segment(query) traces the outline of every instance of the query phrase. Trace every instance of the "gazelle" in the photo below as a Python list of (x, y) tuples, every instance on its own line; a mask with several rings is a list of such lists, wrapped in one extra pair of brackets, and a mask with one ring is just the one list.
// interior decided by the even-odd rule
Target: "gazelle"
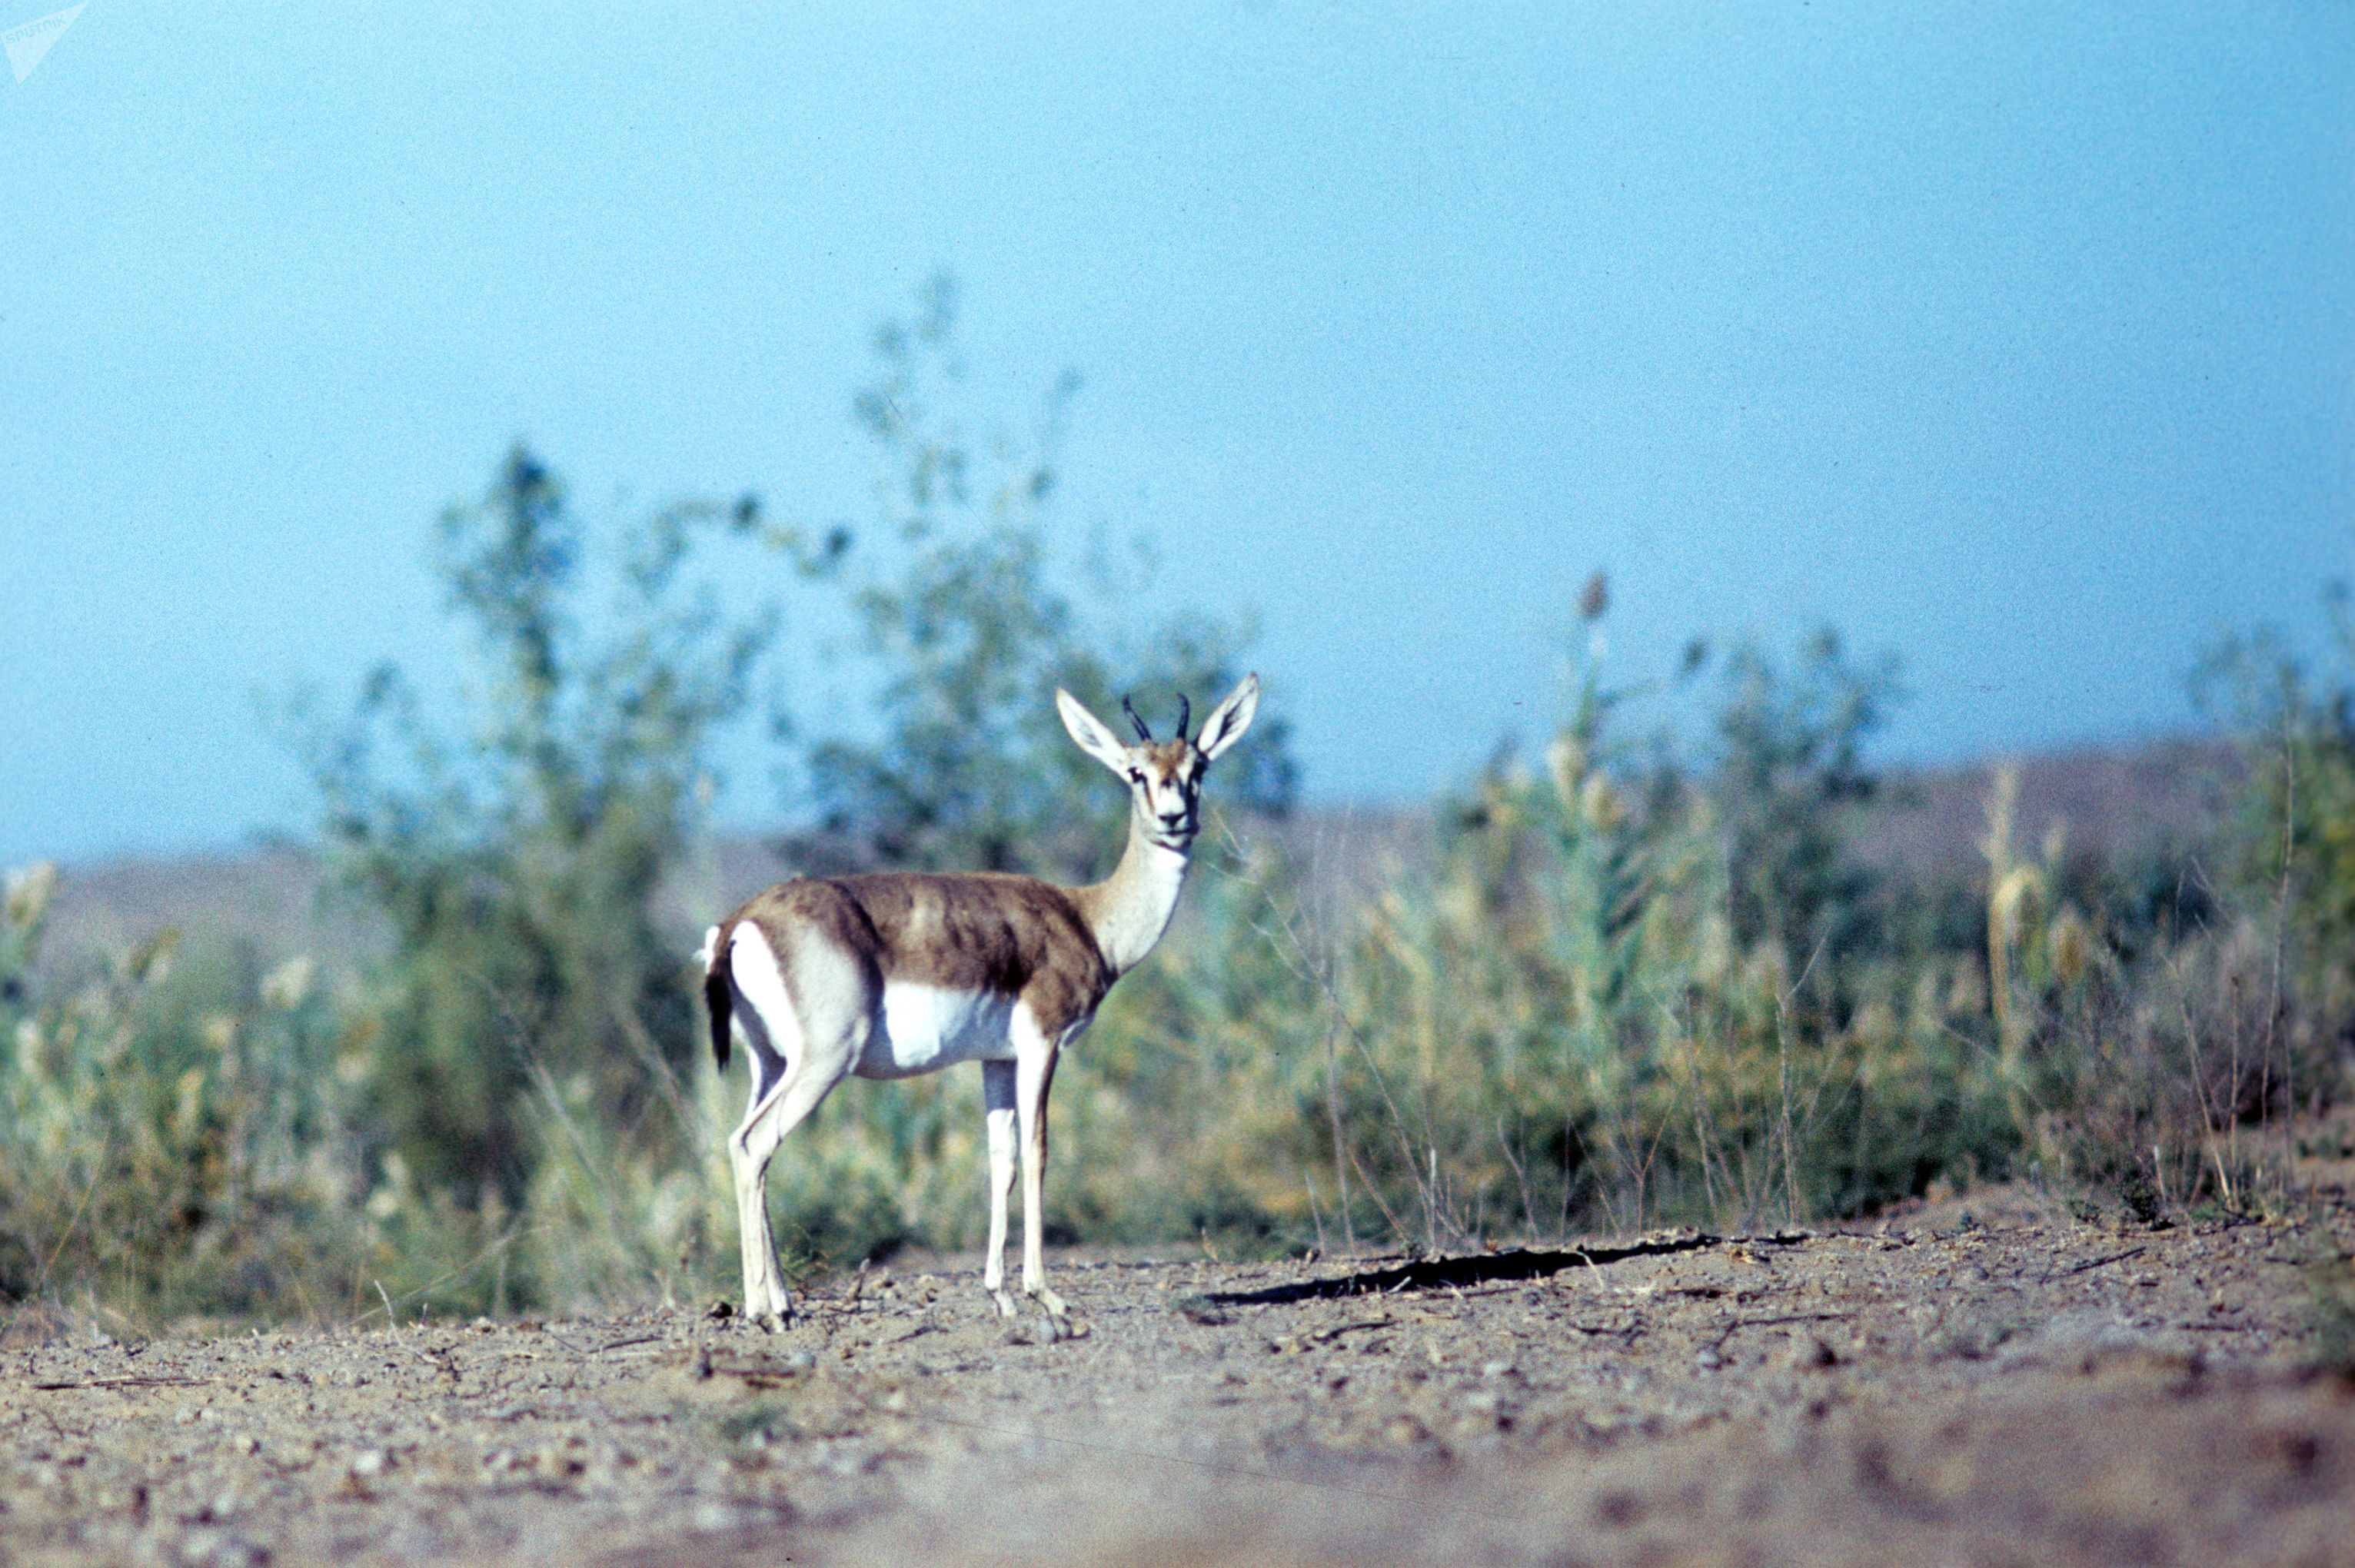
[(1019, 1150), (1024, 1207), (1023, 1290), (1058, 1318), (1066, 1307), (1044, 1283), (1041, 1205), (1049, 1091), (1060, 1053), (1086, 1028), (1113, 983), (1149, 954), (1173, 916), (1198, 826), (1204, 768), (1240, 740), (1256, 715), (1260, 682), (1248, 674), (1188, 739), (1183, 705), (1175, 738), (1159, 742), (1124, 698), (1138, 740), (1130, 746), (1063, 690), (1055, 698), (1071, 738), (1129, 785), (1132, 805), (1125, 852), (1107, 881), (1071, 889), (1013, 874), (887, 873), (786, 881), (755, 896), (708, 932), (702, 956), (714, 1053), (724, 1070), (733, 1032), (742, 1034), (753, 1065), (749, 1110), (728, 1141), (739, 1213), (746, 1316), (783, 1326), (792, 1299), (780, 1277), (766, 1202), (766, 1169), (783, 1139), (846, 1077), (901, 1078), (977, 1059), (982, 1065), (988, 1158), (989, 1233), (984, 1284), (1006, 1317), (1017, 1310), (1003, 1284), (1008, 1192)]

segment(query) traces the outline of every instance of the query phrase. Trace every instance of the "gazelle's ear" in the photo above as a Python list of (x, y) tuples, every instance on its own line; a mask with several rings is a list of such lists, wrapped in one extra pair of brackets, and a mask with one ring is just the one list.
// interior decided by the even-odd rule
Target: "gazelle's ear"
[(1214, 759), (1241, 738), (1254, 718), (1260, 694), (1260, 683), (1256, 673), (1250, 673), (1205, 719), (1195, 742), (1207, 759)]
[(1058, 687), (1056, 694), (1057, 708), (1069, 735), (1081, 748), (1125, 779), (1129, 768), (1128, 746), (1066, 691)]

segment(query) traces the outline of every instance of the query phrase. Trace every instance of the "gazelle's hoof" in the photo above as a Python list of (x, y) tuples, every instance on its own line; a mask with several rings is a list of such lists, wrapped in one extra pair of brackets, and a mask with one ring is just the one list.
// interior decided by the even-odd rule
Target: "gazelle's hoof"
[(763, 1294), (748, 1290), (744, 1316), (753, 1326), (767, 1331), (778, 1331), (789, 1327), (793, 1319), (792, 1298), (790, 1293), (780, 1288)]
[(1001, 1287), (990, 1289), (990, 1293), (1001, 1318), (1010, 1320), (1018, 1317), (1018, 1308), (1011, 1296)]
[(1041, 1285), (1028, 1292), (1046, 1312), (1055, 1319), (1062, 1319), (1068, 1315), (1068, 1308), (1063, 1300), (1052, 1290)]

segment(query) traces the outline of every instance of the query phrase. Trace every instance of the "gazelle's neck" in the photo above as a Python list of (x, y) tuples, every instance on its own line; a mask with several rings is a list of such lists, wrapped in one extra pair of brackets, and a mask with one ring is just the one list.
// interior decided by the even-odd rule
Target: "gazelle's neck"
[(1132, 811), (1127, 842), (1121, 860), (1109, 879), (1078, 891), (1098, 946), (1117, 977), (1141, 962), (1158, 942), (1173, 916), (1188, 864), (1188, 852), (1153, 842)]

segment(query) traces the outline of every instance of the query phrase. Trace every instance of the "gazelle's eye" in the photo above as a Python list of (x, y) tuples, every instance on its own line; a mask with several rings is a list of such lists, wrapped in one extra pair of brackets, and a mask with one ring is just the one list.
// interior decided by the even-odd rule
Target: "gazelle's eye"
[(1127, 775), (1129, 779), (1132, 783), (1141, 785), (1146, 782), (1145, 774), (1138, 768), (1130, 768)]

